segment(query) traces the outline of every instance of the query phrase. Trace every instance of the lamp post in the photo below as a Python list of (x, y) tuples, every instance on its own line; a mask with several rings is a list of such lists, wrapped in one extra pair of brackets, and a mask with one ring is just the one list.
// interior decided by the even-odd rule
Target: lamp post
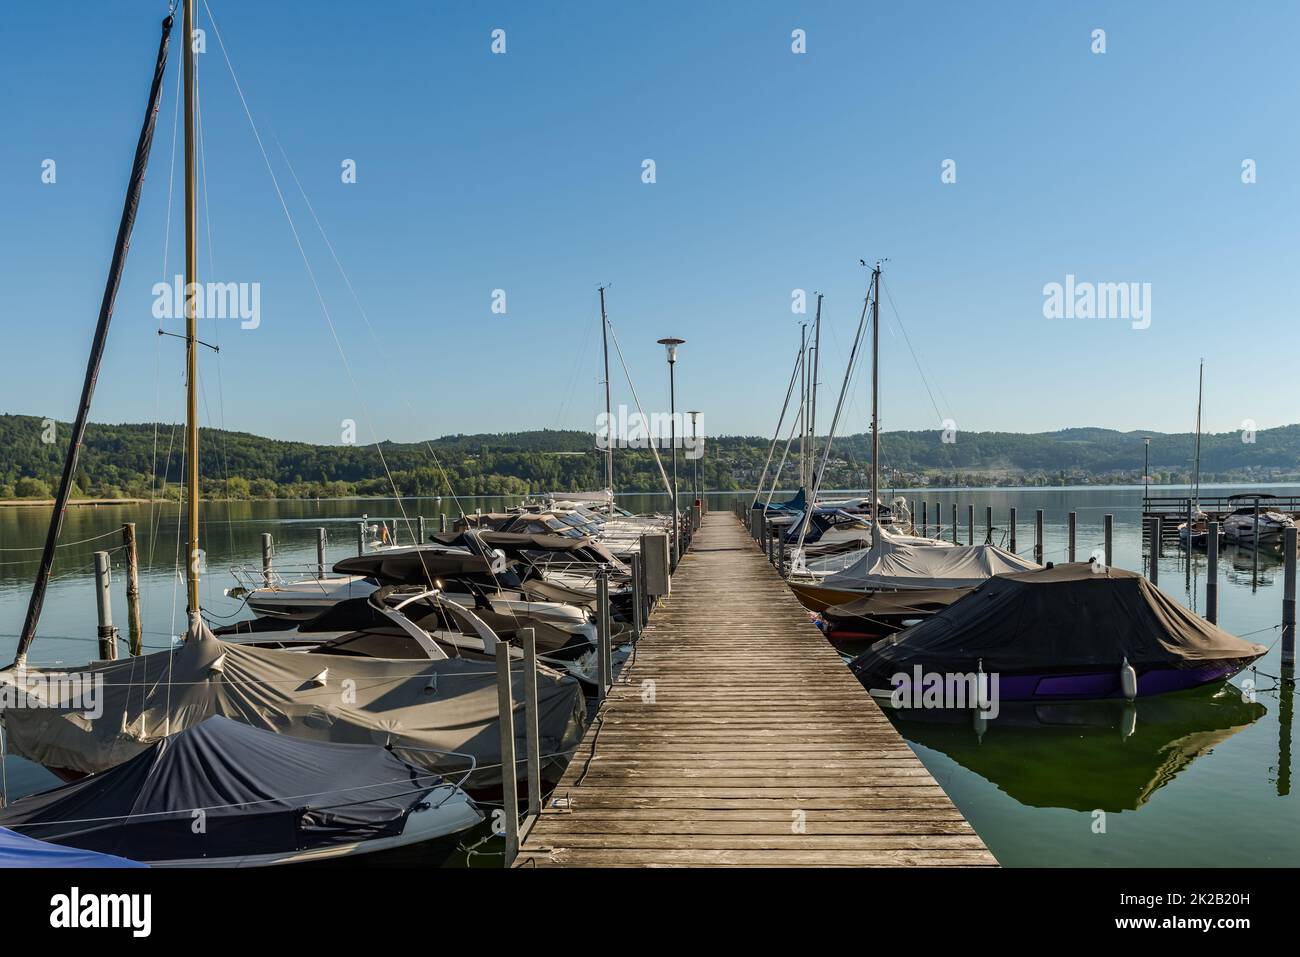
[(702, 501), (702, 487), (700, 486), (699, 463), (700, 450), (698, 446), (698, 422), (699, 410), (686, 413), (691, 417), (692, 429), (692, 450), (695, 456), (693, 460), (693, 506), (698, 514), (699, 507), (698, 503)]
[(685, 340), (673, 337), (667, 337), (656, 341), (666, 348), (670, 377), (670, 419), (672, 458), (673, 542), (673, 561), (674, 567), (680, 555), (680, 525), (678, 488), (677, 449), (675, 431), (675, 364), (677, 360), (677, 349)]
[(1150, 477), (1149, 470), (1149, 459), (1150, 437), (1144, 437), (1144, 496), (1143, 505), (1144, 509), (1149, 508), (1149, 481)]

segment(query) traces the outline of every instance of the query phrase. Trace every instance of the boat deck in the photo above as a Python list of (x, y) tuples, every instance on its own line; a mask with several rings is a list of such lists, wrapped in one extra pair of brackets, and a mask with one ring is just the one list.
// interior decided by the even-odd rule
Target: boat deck
[(561, 781), (522, 843), (515, 866), (994, 866), (994, 857), (820, 633), (733, 514), (709, 512), (636, 649), (595, 718)]

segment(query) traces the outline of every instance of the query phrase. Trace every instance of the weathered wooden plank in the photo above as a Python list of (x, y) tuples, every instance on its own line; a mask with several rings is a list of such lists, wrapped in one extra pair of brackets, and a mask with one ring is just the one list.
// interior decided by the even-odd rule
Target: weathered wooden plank
[(811, 627), (809, 617), (729, 513), (709, 514), (642, 639), (521, 850), (517, 866), (989, 866), (997, 862), (878, 707), (855, 680), (836, 651)]

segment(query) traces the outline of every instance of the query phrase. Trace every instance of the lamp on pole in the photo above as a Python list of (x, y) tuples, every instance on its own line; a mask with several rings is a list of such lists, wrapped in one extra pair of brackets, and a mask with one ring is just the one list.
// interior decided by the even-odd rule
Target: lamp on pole
[(675, 364), (677, 360), (677, 349), (685, 340), (673, 337), (667, 337), (656, 341), (666, 348), (670, 377), (670, 420), (672, 457), (673, 553), (674, 565), (680, 554), (680, 526), (678, 488), (677, 449), (675, 430)]
[[(694, 454), (693, 463), (693, 502), (702, 502), (702, 487), (700, 486), (699, 463), (700, 450), (697, 446), (698, 442), (698, 417), (701, 413), (697, 410), (687, 412), (691, 419), (692, 427), (692, 450)], [(700, 506), (695, 505), (697, 514)]]
[(1149, 481), (1150, 477), (1149, 468), (1149, 450), (1151, 441), (1150, 437), (1144, 437), (1144, 496), (1143, 505), (1144, 509), (1149, 508)]

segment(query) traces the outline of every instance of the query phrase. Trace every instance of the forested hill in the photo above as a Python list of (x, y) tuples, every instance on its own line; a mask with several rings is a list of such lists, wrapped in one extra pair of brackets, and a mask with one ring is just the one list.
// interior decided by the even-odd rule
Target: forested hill
[[(425, 442), (372, 445), (317, 445), (268, 439), (246, 433), (202, 429), (200, 439), (204, 494), (213, 497), (319, 497), (388, 494), (391, 480), (403, 494), (506, 494), (598, 488), (602, 484), (603, 462), (590, 433), (558, 430), (446, 436)], [(958, 433), (948, 443), (939, 431), (887, 432), (881, 437), (881, 463), (888, 485), (956, 485), (1118, 483), (1142, 481), (1144, 436), (1149, 436), (1153, 482), (1185, 482), (1191, 471), (1195, 435), (1078, 428), (1048, 433)], [(174, 424), (90, 425), (77, 477), (77, 493), (97, 497), (146, 497), (165, 480), (172, 495), (181, 476), (182, 430)], [(1255, 433), (1226, 433), (1202, 437), (1202, 481), (1288, 481), (1300, 479), (1300, 424)], [(0, 498), (47, 498), (58, 479), (71, 431), (67, 423), (55, 423), (52, 442), (41, 418), (0, 414)], [(700, 465), (709, 489), (753, 488), (767, 455), (770, 438), (732, 436), (710, 440)], [(861, 487), (869, 477), (870, 437), (862, 434), (836, 439), (827, 479), (828, 487)], [(626, 491), (657, 491), (663, 488), (651, 455), (646, 449), (616, 452), (616, 485)], [(682, 459), (681, 474), (689, 478), (695, 463)]]

